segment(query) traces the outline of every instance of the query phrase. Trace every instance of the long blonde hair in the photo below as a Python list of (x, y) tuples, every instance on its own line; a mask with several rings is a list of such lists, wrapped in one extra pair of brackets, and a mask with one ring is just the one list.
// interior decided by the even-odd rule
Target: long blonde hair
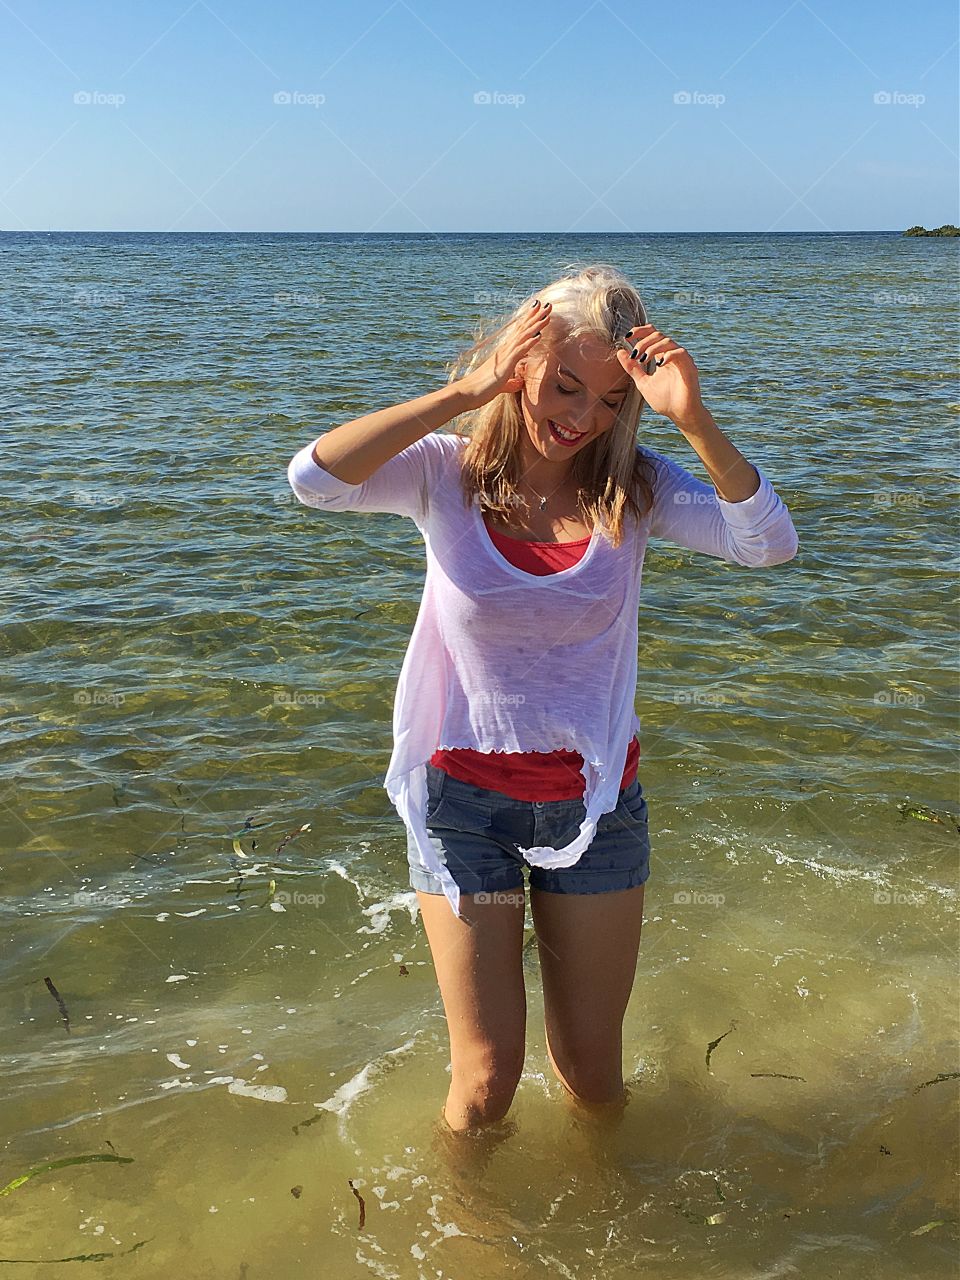
[[(622, 335), (631, 328), (648, 323), (645, 308), (637, 291), (619, 268), (606, 264), (569, 264), (560, 277), (526, 297), (504, 321), (503, 316), (476, 327), (474, 343), (447, 366), (449, 384), (484, 363), (501, 344), (510, 325), (528, 312), (535, 299), (553, 303), (552, 314), (561, 325), (562, 339), (587, 337), (618, 350)], [(653, 503), (653, 468), (637, 445), (637, 429), (644, 401), (635, 385), (631, 384), (612, 426), (574, 456), (572, 471), (583, 516), (591, 525), (605, 524), (614, 547), (621, 545), (625, 512), (641, 518)], [(481, 511), (514, 519), (519, 506), (529, 511), (529, 504), (519, 490), (521, 433), (526, 431), (518, 392), (503, 392), (477, 409), (459, 415), (454, 433), (468, 440), (461, 459), (461, 480), (466, 504), (479, 494)], [(554, 350), (552, 321), (531, 357), (544, 346)]]

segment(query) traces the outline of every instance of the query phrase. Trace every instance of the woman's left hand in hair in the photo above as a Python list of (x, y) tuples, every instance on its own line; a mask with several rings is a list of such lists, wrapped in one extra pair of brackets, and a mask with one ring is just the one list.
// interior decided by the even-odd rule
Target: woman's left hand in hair
[(638, 354), (631, 360), (630, 351), (618, 348), (617, 357), (623, 368), (630, 373), (641, 394), (653, 410), (669, 418), (679, 427), (695, 421), (703, 409), (698, 372), (692, 357), (684, 348), (649, 324), (632, 329), (627, 340)]

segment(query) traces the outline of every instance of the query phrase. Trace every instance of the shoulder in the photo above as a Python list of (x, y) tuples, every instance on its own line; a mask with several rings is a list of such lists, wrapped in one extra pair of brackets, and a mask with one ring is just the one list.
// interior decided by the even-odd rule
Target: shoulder
[(671, 477), (675, 477), (678, 470), (678, 464), (665, 455), (645, 445), (638, 443), (636, 447), (637, 459), (653, 488), (654, 501), (656, 501), (658, 490), (662, 491), (663, 486)]
[(637, 443), (637, 454), (645, 463), (649, 474), (652, 474), (655, 490), (659, 488), (661, 493), (670, 487), (690, 483), (697, 485), (703, 484), (686, 467), (674, 459), (647, 446)]
[(432, 481), (438, 482), (444, 479), (458, 476), (460, 472), (460, 462), (468, 440), (450, 431), (441, 431), (437, 430), (429, 433), (418, 441), (416, 446), (422, 453), (426, 469)]
[(429, 482), (436, 482), (453, 470), (455, 460), (459, 459), (464, 443), (458, 436), (448, 432), (432, 431), (415, 441), (396, 456), (409, 465), (417, 464)]
[(671, 460), (666, 456), (649, 447), (638, 442), (636, 446), (637, 457), (658, 473), (667, 469), (671, 464)]
[(430, 442), (430, 447), (434, 449), (438, 455), (446, 458), (459, 457), (468, 442), (468, 438), (449, 431), (435, 431), (430, 433), (422, 439)]
[(467, 440), (453, 433), (435, 430), (422, 437), (409, 447), (410, 451), (420, 454), (426, 461), (438, 464), (460, 457)]

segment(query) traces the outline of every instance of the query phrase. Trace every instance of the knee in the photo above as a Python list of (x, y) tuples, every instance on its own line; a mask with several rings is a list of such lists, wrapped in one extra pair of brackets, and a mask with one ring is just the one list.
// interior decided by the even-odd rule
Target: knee
[(523, 1065), (523, 1053), (515, 1051), (508, 1053), (489, 1053), (480, 1055), (467, 1062), (454, 1063), (446, 1118), (452, 1127), (458, 1128), (500, 1120), (506, 1114), (513, 1100), (522, 1075)]
[(596, 1044), (559, 1050), (548, 1042), (548, 1054), (555, 1074), (568, 1091), (580, 1102), (602, 1104), (622, 1101), (625, 1097), (622, 1073), (622, 1054), (619, 1047), (605, 1055), (599, 1053)]

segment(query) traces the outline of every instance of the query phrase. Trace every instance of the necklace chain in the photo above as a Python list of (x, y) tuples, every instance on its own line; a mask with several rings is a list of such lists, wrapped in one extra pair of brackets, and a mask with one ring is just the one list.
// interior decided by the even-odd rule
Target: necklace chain
[(553, 496), (562, 486), (562, 481), (549, 495), (545, 496), (541, 495), (528, 480), (526, 482), (539, 499), (539, 510), (544, 510), (545, 509), (548, 498)]

